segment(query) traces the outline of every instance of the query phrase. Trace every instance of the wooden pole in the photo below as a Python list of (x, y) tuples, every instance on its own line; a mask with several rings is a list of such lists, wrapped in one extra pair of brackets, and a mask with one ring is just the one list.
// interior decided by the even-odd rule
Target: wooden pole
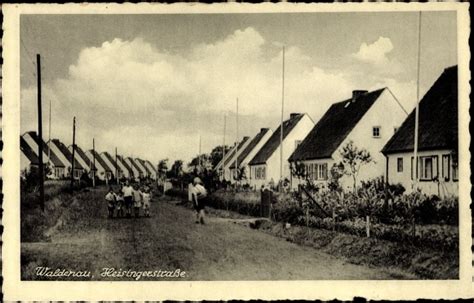
[(283, 45), (282, 54), (282, 94), (281, 111), (281, 115), (280, 136), (280, 176), (279, 189), (281, 192), (282, 187), (283, 177), (283, 131), (284, 108), (284, 97), (285, 77), (285, 48)]
[(414, 165), (413, 190), (416, 190), (419, 176), (418, 167), (418, 155), (417, 157), (418, 152), (419, 118), (419, 104), (420, 98), (419, 93), (420, 71), (420, 64), (421, 42), (421, 10), (418, 17), (418, 46), (417, 69), (417, 84), (416, 95), (417, 93), (416, 100), (415, 114), (414, 145)]
[(96, 172), (95, 159), (95, 138), (93, 138), (93, 150), (92, 154), (93, 158), (93, 166), (92, 170), (93, 174), (93, 187), (95, 187), (95, 176)]
[(37, 54), (37, 91), (38, 113), (38, 129), (39, 145), (38, 143), (39, 149), (39, 175), (40, 197), (40, 205), (43, 212), (45, 205), (44, 196), (44, 178), (43, 155), (43, 148), (42, 125), (42, 113), (41, 90), (41, 63), (40, 54)]
[(117, 151), (117, 146), (115, 149), (115, 169), (116, 175), (117, 185), (119, 185), (119, 177), (118, 172)]
[(75, 135), (76, 123), (76, 119), (74, 116), (73, 121), (73, 127), (72, 152), (72, 157), (71, 164), (72, 162), (71, 179), (71, 192), (73, 192), (74, 180), (75, 161)]
[(48, 145), (48, 163), (52, 162), (51, 161), (50, 154), (50, 150), (51, 134), (51, 106), (52, 108), (51, 104), (51, 100), (50, 99), (49, 114), (49, 126), (48, 130), (49, 134)]
[(235, 156), (236, 156), (235, 161), (235, 169), (234, 174), (233, 176), (235, 181), (237, 181), (237, 177), (238, 163), (237, 159), (238, 159), (237, 155), (238, 155), (237, 151), (238, 153), (239, 136), (239, 118), (238, 120), (239, 112), (239, 100), (237, 97), (236, 102), (236, 143), (237, 141)]

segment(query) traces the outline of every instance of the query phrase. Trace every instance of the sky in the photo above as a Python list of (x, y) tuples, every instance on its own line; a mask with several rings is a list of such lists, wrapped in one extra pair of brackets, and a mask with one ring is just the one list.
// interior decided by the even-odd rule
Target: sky
[[(96, 138), (96, 150), (113, 152), (117, 146), (119, 154), (147, 159), (156, 163), (162, 159), (190, 161), (199, 151), (199, 137), (203, 154), (224, 142), (224, 119), (226, 119), (226, 144), (232, 144), (240, 136), (255, 136), (262, 127), (277, 128), (280, 122), (282, 93), (282, 51), (285, 46), (285, 119), (293, 112), (308, 113), (315, 123), (333, 103), (350, 98), (352, 90), (361, 89), (372, 90), (388, 86), (408, 112), (416, 105), (418, 12), (379, 12), (370, 13), (189, 14), (185, 15), (154, 14), (142, 15), (22, 15), (20, 20), (21, 118), (21, 133), (37, 129), (37, 110), (36, 54), (41, 54), (44, 139), (48, 138), (49, 105), (51, 102), (51, 138), (58, 138), (68, 145), (72, 143), (72, 118), (76, 117), (77, 124), (76, 141), (85, 150), (92, 148), (92, 138)], [(446, 67), (457, 64), (456, 12), (423, 12), (421, 26), (420, 94), (424, 94)], [(237, 97), (239, 101), (239, 127), (237, 133), (236, 108)]]

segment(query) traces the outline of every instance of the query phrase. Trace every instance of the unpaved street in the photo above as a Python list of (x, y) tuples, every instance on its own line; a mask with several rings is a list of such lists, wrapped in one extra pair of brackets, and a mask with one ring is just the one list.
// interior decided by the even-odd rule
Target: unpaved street
[[(158, 198), (152, 202), (152, 218), (107, 219), (105, 203), (101, 200), (102, 192), (97, 191), (97, 201), (83, 201), (85, 207), (98, 207), (93, 216), (82, 216), (76, 213), (74, 221), (67, 223), (53, 234), (50, 242), (22, 243), (22, 275), (24, 279), (47, 279), (34, 274), (37, 266), (74, 270), (90, 270), (92, 280), (111, 280), (115, 278), (100, 276), (104, 268), (141, 271), (178, 270), (187, 272), (183, 279), (192, 280), (291, 280), (314, 279), (392, 279), (391, 274), (379, 268), (353, 265), (312, 248), (300, 246), (259, 231), (215, 217), (209, 217), (206, 225), (194, 224), (194, 214), (191, 210), (175, 205), (167, 198)], [(147, 278), (157, 280), (171, 278)], [(130, 279), (122, 277), (118, 280)]]

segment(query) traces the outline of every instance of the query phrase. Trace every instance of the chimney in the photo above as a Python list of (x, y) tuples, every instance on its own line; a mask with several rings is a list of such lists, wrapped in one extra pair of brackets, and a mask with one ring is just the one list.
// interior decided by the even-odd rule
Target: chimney
[(260, 132), (265, 132), (269, 130), (269, 128), (262, 128), (261, 127)]
[(352, 93), (352, 102), (356, 102), (354, 101), (360, 96), (368, 92), (367, 90), (353, 90)]
[(293, 119), (299, 116), (301, 114), (299, 113), (291, 113), (290, 115), (290, 119)]

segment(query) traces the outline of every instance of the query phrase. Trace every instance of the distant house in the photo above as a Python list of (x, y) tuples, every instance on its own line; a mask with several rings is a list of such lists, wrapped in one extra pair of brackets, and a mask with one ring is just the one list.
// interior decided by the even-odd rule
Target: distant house
[(132, 158), (131, 157), (127, 157), (125, 160), (125, 161), (132, 170), (133, 174), (133, 176), (135, 179), (136, 180), (144, 178), (143, 173)]
[[(44, 142), (42, 142), (43, 150), (43, 162), (46, 166), (50, 168), (50, 170), (46, 177), (52, 179), (58, 179), (61, 174), (65, 169), (60, 167), (56, 171), (55, 168), (54, 163), (59, 163), (61, 165), (59, 161), (50, 161), (47, 155), (47, 150), (45, 146)], [(35, 131), (27, 132), (21, 136), (32, 151), (39, 159), (39, 144), (40, 140), (37, 135)]]
[(148, 168), (151, 173), (151, 177), (153, 180), (157, 180), (157, 172), (156, 167), (154, 167), (152, 163), (148, 160), (145, 160), (145, 164), (147, 168)]
[(129, 165), (126, 163), (122, 156), (118, 155), (117, 154), (117, 159), (116, 163), (117, 163), (124, 177), (127, 179), (133, 178), (133, 172)]
[(147, 178), (151, 177), (151, 173), (146, 166), (144, 161), (141, 159), (137, 158), (136, 157), (135, 162), (140, 169), (143, 173), (143, 177), (146, 178)]
[[(261, 128), (260, 132), (256, 135), (242, 151), (237, 158), (237, 163), (238, 167), (243, 169), (244, 173), (245, 179), (241, 180), (241, 184), (248, 184), (249, 180), (250, 170), (248, 165), (250, 161), (269, 139), (273, 132), (268, 128)], [(231, 182), (235, 182), (234, 178), (232, 178), (236, 175), (235, 160), (230, 167), (230, 173), (232, 177)]]
[[(298, 164), (303, 164), (310, 180), (317, 184), (324, 185), (328, 182), (332, 165), (341, 161), (340, 150), (348, 143), (352, 141), (357, 148), (367, 150), (374, 161), (364, 166), (358, 173), (358, 182), (383, 176), (385, 167), (384, 157), (381, 152), (382, 148), (407, 116), (406, 112), (388, 88), (384, 88), (370, 92), (359, 90), (353, 91), (352, 98), (333, 104), (318, 122), (289, 158), (290, 163), (294, 166)], [(353, 182), (351, 176), (345, 175), (339, 180), (343, 189), (353, 189)], [(303, 181), (292, 177), (292, 184), (293, 188)]]
[(108, 180), (115, 178), (115, 168), (113, 165), (109, 165), (109, 164), (106, 157), (104, 153), (101, 153), (97, 156), (102, 160), (102, 164), (106, 171)]
[(223, 166), (226, 161), (229, 157), (235, 153), (235, 149), (237, 148), (237, 143), (233, 143), (235, 144), (226, 152), (222, 158), (216, 165), (214, 168), (218, 175), (220, 180), (222, 181), (224, 178), (224, 171)]
[(107, 182), (112, 178), (112, 175), (110, 171), (100, 156), (96, 151), (92, 150), (87, 150), (86, 155), (92, 165), (92, 168), (96, 167), (95, 168), (95, 175), (98, 179), (103, 180)]
[(21, 149), (20, 158), (20, 169), (22, 174), (30, 172), (32, 168), (38, 168), (39, 166), (39, 160), (36, 154), (26, 142), (24, 138), (20, 136), (20, 151)]
[(290, 168), (287, 159), (294, 151), (297, 145), (307, 136), (314, 124), (311, 118), (307, 114), (295, 113), (291, 113), (289, 119), (283, 122), (283, 146), (280, 146), (281, 130), (281, 125), (276, 129), (268, 140), (249, 163), (250, 170), (249, 179), (249, 184), (255, 188), (259, 188), (263, 185), (271, 183), (278, 184), (280, 177), (280, 149), (282, 148), (283, 159), (282, 168), (282, 181), (286, 179), (290, 180)]
[(223, 172), (223, 176), (224, 180), (231, 181), (232, 183), (233, 179), (233, 175), (232, 177), (231, 172), (230, 165), (235, 164), (236, 158), (240, 155), (250, 142), (250, 137), (246, 136), (242, 138), (242, 139), (236, 146), (236, 148), (232, 149), (230, 154), (224, 162), (223, 167), (222, 165)]
[(446, 68), (419, 103), (418, 154), (418, 166), (414, 162), (414, 144), (415, 110), (411, 113), (398, 130), (387, 143), (382, 151), (386, 156), (386, 175), (389, 183), (395, 184), (400, 182), (409, 192), (413, 188), (415, 177), (419, 180), (415, 186), (427, 194), (434, 194), (442, 197), (458, 195), (458, 83), (457, 66)]
[[(75, 147), (74, 156), (77, 162), (81, 163), (80, 164), (84, 169), (90, 176), (88, 177), (92, 177), (91, 171), (92, 165), (91, 161), (88, 158), (85, 153), (80, 147), (76, 145)], [(72, 154), (72, 146), (71, 144), (68, 148), (69, 152)]]
[[(69, 177), (72, 169), (72, 154), (64, 144), (60, 140), (56, 139), (52, 139), (48, 145), (51, 149), (51, 154), (55, 153), (54, 154), (64, 166), (66, 170), (66, 176)], [(84, 170), (81, 164), (76, 160), (74, 163), (74, 170), (73, 175), (75, 179), (80, 179)]]
[(116, 178), (122, 179), (124, 176), (122, 171), (116, 162), (112, 155), (111, 155), (107, 152), (102, 152), (101, 155), (102, 158), (106, 164), (112, 171), (112, 175)]

